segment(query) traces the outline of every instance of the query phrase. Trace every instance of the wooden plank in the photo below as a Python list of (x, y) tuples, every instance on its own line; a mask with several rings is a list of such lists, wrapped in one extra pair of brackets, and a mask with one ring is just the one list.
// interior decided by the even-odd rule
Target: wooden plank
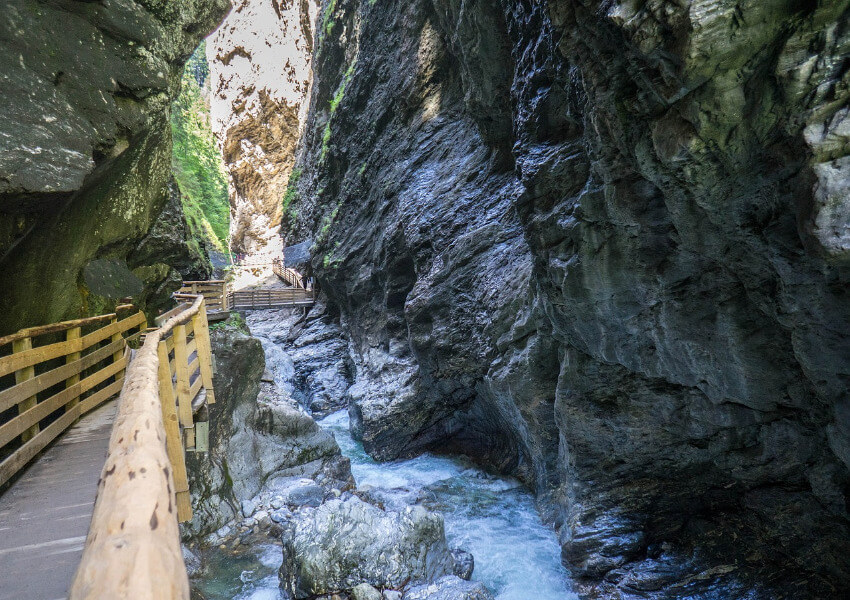
[[(200, 362), (199, 358), (196, 355), (195, 358), (189, 363), (188, 370), (190, 376), (190, 380), (195, 375), (198, 370)], [(200, 380), (200, 377), (197, 378)]]
[(206, 311), (201, 309), (195, 317), (196, 325), (196, 334), (195, 339), (197, 346), (197, 352), (200, 363), (199, 367), (201, 372), (200, 374), (203, 381), (203, 385), (207, 392), (207, 404), (215, 404), (215, 397), (213, 387), (213, 374), (211, 345), (209, 337), (209, 331)]
[(202, 386), (203, 382), (201, 377), (198, 377), (192, 385), (190, 389), (190, 397), (194, 400), (198, 394)]
[(65, 356), (71, 353), (83, 351), (97, 343), (101, 342), (118, 332), (124, 332), (145, 322), (145, 316), (141, 312), (128, 318), (109, 325), (78, 339), (53, 344), (34, 348), (26, 351), (0, 358), (0, 377), (21, 369), (49, 360)]
[(80, 402), (80, 414), (83, 415), (94, 409), (117, 394), (121, 392), (124, 381), (123, 378), (117, 380), (106, 387), (98, 391)]
[[(33, 425), (37, 425), (43, 419), (72, 401), (79, 398), (79, 383), (70, 388), (62, 391), (39, 403), (34, 405), (0, 427), (0, 447), (4, 446), (17, 437), (28, 431)], [(73, 406), (68, 409), (73, 411)]]
[[(114, 363), (121, 361), (124, 355), (124, 345), (120, 349), (116, 349), (112, 357)], [(123, 335), (120, 331), (112, 335), (111, 342), (114, 343), (123, 341)], [(115, 376), (116, 380), (121, 380), (124, 376), (123, 370), (116, 373)], [(117, 322), (117, 318), (116, 320), (113, 322)]]
[(155, 318), (155, 323), (158, 327), (173, 317), (178, 315), (183, 312), (188, 308), (189, 304), (187, 303), (179, 303), (178, 306)]
[[(19, 415), (24, 414), (37, 405), (37, 395), (33, 394), (20, 400), (17, 405)], [(18, 385), (26, 381), (34, 379), (35, 375), (34, 366), (28, 366), (15, 372), (15, 380)], [(13, 353), (25, 353), (32, 350), (32, 341), (30, 337), (13, 341)], [(20, 431), (22, 444), (34, 438), (38, 433), (39, 427), (37, 422), (27, 429)]]
[(0, 391), (0, 412), (6, 410), (24, 398), (41, 392), (67, 379), (76, 375), (109, 357), (118, 348), (123, 345), (123, 341), (119, 343), (111, 343), (71, 363), (44, 373), (32, 379), (8, 389)]
[(79, 417), (79, 405), (52, 423), (1, 463), (0, 464), (0, 486), (13, 476), (44, 448), (73, 423)]
[[(70, 341), (81, 338), (82, 330), (80, 326), (70, 329), (66, 332), (66, 341)], [(83, 370), (81, 369), (66, 380), (66, 388), (72, 388), (81, 381), (79, 373)], [(72, 365), (80, 361), (82, 354), (79, 352), (69, 354), (66, 358), (66, 365)], [(66, 406), (66, 412), (72, 409), (79, 401), (79, 396), (75, 396)]]
[(174, 348), (174, 359), (175, 371), (177, 379), (177, 391), (178, 413), (182, 427), (191, 427), (193, 423), (191, 408), (190, 383), (188, 368), (188, 359), (185, 325), (178, 325), (173, 328)]
[(0, 447), (9, 442), (16, 434), (11, 433), (24, 431), (29, 427), (34, 427), (38, 422), (51, 414), (56, 410), (78, 398), (84, 393), (92, 389), (110, 377), (123, 371), (127, 360), (126, 354), (118, 363), (113, 363), (45, 400), (32, 406), (26, 411), (19, 414), (19, 416), (0, 427)]
[(178, 519), (181, 523), (192, 519), (192, 515), (187, 472), (185, 464), (184, 452), (181, 440), (174, 390), (171, 383), (171, 373), (167, 366), (168, 351), (163, 341), (158, 346), (160, 394), (161, 410), (166, 433), (166, 448), (172, 466), (175, 485)]
[(72, 328), (95, 324), (107, 323), (116, 316), (114, 313), (109, 314), (51, 324), (42, 326), (27, 328), (0, 338), (0, 346), (7, 344), (11, 342), (29, 337), (31, 338), (51, 333), (58, 333)]

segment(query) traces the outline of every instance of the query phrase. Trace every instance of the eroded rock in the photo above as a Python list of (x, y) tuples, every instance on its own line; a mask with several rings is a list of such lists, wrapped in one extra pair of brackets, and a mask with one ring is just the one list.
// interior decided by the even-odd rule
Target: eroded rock
[(442, 517), (419, 506), (409, 507), (399, 512), (384, 511), (361, 500), (354, 495), (344, 499), (332, 499), (316, 509), (299, 511), (283, 534), (284, 561), (280, 571), (281, 587), (295, 598), (303, 599), (337, 590), (349, 590), (365, 582), (373, 587), (400, 589), (410, 581), (432, 581), (453, 571), (454, 562), (445, 541)]

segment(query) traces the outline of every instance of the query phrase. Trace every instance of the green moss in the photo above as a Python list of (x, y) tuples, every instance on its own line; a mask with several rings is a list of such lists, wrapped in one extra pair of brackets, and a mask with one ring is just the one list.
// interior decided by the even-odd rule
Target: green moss
[(227, 320), (223, 321), (220, 321), (209, 326), (209, 329), (213, 331), (222, 331), (228, 329), (232, 329), (244, 334), (249, 335), (249, 330), (246, 321), (239, 312), (231, 312)]
[(206, 82), (209, 72), (205, 56), (205, 44), (202, 43), (186, 64), (181, 83), (181, 93), (172, 105), (171, 124), (173, 142), (172, 169), (181, 191), (184, 209), (193, 234), (208, 240), (216, 249), (223, 250), (227, 247), (230, 213), (227, 178), (221, 155), (212, 133), (209, 108), (202, 97), (201, 88)]
[(347, 69), (339, 86), (329, 102), (330, 108), (330, 115), (323, 131), (320, 157), (320, 161), (324, 159), (329, 149), (330, 140), (332, 133), (331, 128), (331, 124), (337, 110), (345, 95), (346, 88), (353, 76), (357, 63), (356, 58)]
[(287, 188), (282, 200), (282, 213), (290, 222), (293, 226), (296, 219), (296, 205), (299, 200), (299, 196), (297, 186), (302, 174), (302, 170), (298, 168), (294, 168), (291, 173), (288, 181)]
[(335, 23), (332, 17), (337, 5), (337, 0), (330, 0), (323, 13), (322, 22), (322, 29), (321, 27), (322, 36), (327, 36), (331, 34)]

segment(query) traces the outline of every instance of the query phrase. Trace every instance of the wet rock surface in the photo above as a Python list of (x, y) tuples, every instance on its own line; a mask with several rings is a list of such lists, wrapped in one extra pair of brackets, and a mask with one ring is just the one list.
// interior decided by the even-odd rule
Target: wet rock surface
[(316, 505), (352, 483), (348, 460), (342, 456), (333, 436), (324, 431), (289, 395), (274, 384), (261, 381), (266, 362), (260, 341), (232, 327), (228, 326), (212, 331), (211, 342), (217, 366), (214, 382), (217, 400), (210, 408), (210, 451), (206, 455), (187, 454), (194, 519), (184, 527), (184, 539), (197, 543), (222, 543), (247, 534), (268, 532), (274, 523), (279, 523), (287, 517), (286, 506)]
[(850, 338), (846, 236), (846, 68), (848, 8), (843, 4), (617, 3), (505, 0), (498, 5), (432, 0), (389, 5), (340, 0), (324, 16), (299, 189), (299, 221), (284, 225), (286, 235), (315, 239), (313, 268), (349, 339), (354, 363), (351, 416), (367, 450), (378, 458), (408, 456), (427, 448), (456, 449), (521, 478), (537, 491), (545, 515), (559, 529), (566, 561), (587, 597), (611, 598), (841, 596), (850, 584), (850, 557), (841, 549), (848, 534), (848, 433), (844, 424)]
[(455, 576), (446, 576), (431, 584), (414, 586), (403, 595), (403, 600), (493, 600), (493, 596), (481, 583), (469, 582)]
[[(247, 324), (235, 318), (213, 329), (212, 342), (218, 368), (215, 378), (217, 402), (211, 408), (210, 454), (190, 457), (189, 464), (195, 518), (183, 531), (198, 594), (231, 560), (251, 564), (251, 555), (273, 543), (282, 557), (278, 584), (288, 598), (367, 598), (404, 590), (417, 583), (432, 583), (452, 573), (469, 579), (475, 566), (472, 554), (447, 546), (442, 517), (419, 506), (405, 506), (389, 511), (366, 493), (355, 491), (348, 458), (343, 457), (332, 434), (320, 428), (296, 398), (312, 398), (325, 389), (322, 379), (308, 376), (316, 369), (331, 372), (339, 358), (340, 328), (327, 319), (322, 305), (308, 315), (296, 310), (260, 311), (247, 315)], [(339, 374), (343, 393), (348, 384), (344, 374)], [(247, 335), (247, 326), (257, 337)]]
[(283, 533), (284, 562), (280, 572), (282, 588), (298, 600), (338, 590), (352, 589), (364, 582), (374, 587), (400, 589), (412, 581), (432, 581), (453, 571), (454, 560), (446, 544), (441, 517), (417, 505), (398, 512), (382, 510), (353, 496), (344, 499), (331, 500), (314, 510), (300, 511)]

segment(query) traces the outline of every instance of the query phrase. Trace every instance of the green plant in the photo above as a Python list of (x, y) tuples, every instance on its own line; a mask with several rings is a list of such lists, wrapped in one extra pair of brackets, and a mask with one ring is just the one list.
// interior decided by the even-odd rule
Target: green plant
[(226, 249), (229, 230), (230, 211), (227, 179), (221, 155), (212, 133), (210, 111), (201, 94), (201, 86), (206, 84), (209, 71), (205, 56), (205, 48), (203, 42), (186, 64), (181, 82), (181, 93), (172, 105), (170, 120), (173, 140), (172, 169), (181, 191), (184, 209), (191, 228), (220, 251)]
[(213, 324), (208, 327), (212, 331), (222, 331), (228, 329), (232, 329), (248, 335), (250, 335), (247, 323), (241, 314), (237, 312), (231, 312), (228, 319)]
[(325, 36), (330, 35), (335, 23), (332, 18), (332, 16), (336, 8), (337, 0), (330, 0), (323, 14), (322, 21), (322, 35)]

